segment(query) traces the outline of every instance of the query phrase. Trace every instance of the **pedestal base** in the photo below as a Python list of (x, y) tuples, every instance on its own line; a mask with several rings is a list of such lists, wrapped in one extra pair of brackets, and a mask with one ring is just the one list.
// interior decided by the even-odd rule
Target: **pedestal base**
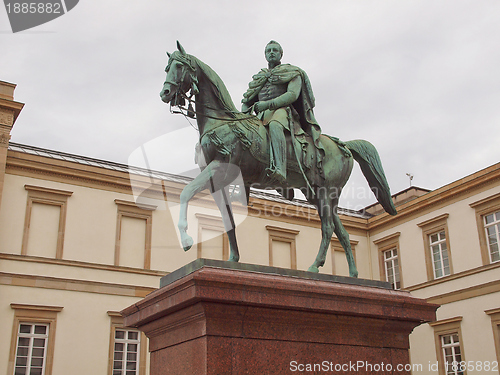
[(138, 303), (122, 311), (127, 326), (136, 327), (145, 333), (149, 339), (151, 375), (212, 374), (216, 375), (316, 373), (369, 374), (409, 374), (409, 335), (413, 328), (424, 322), (434, 320), (437, 306), (413, 297), (409, 293), (389, 289), (385, 283), (292, 271), (273, 268), (204, 260), (199, 260), (167, 276), (162, 281), (163, 287), (152, 293)]

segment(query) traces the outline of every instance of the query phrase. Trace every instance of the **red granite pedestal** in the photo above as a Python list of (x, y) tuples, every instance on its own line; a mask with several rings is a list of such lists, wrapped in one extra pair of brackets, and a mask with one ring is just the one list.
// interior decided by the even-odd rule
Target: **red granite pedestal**
[(435, 320), (435, 311), (438, 306), (413, 297), (407, 292), (390, 290), (384, 283), (322, 275), (305, 278), (309, 273), (296, 271), (288, 275), (286, 271), (267, 267), (250, 267), (232, 266), (225, 268), (226, 262), (202, 262), (161, 280), (165, 285), (136, 304), (122, 311), (126, 325), (143, 331), (149, 339), (150, 375), (259, 374), (409, 374), (409, 335), (415, 327), (424, 322)]

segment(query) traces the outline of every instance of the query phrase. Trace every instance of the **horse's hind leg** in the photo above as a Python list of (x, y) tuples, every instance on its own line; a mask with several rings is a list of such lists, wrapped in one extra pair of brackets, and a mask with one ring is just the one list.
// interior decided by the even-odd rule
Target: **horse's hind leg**
[(321, 224), (322, 238), (319, 251), (315, 260), (313, 264), (309, 267), (308, 271), (313, 272), (319, 272), (319, 267), (323, 266), (325, 262), (327, 253), (335, 227), (333, 216), (333, 212), (332, 203), (331, 199), (328, 199), (326, 192), (322, 194), (323, 190), (324, 189), (320, 189), (321, 196), (315, 199), (314, 200), (314, 204), (317, 206), (319, 215), (321, 220)]
[(335, 233), (345, 252), (349, 268), (349, 275), (352, 277), (358, 277), (358, 273), (356, 265), (354, 259), (351, 247), (348, 233), (344, 227), (337, 213), (333, 211), (333, 219), (335, 227)]
[(228, 236), (230, 248), (230, 252), (229, 261), (239, 262), (239, 252), (236, 239), (235, 228), (235, 224), (233, 215), (231, 202), (229, 198), (229, 189), (227, 186), (222, 188), (211, 193), (220, 210), (225, 230)]

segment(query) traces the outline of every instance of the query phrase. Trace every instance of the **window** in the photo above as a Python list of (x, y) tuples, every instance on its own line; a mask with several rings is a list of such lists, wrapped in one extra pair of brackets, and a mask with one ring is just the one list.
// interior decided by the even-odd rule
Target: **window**
[(15, 369), (14, 374), (17, 375), (41, 375), (44, 373), (45, 367), (48, 337), (49, 325), (45, 324), (27, 323), (21, 323), (19, 326), (16, 353)]
[(140, 332), (135, 330), (117, 329), (115, 331), (113, 363), (113, 375), (138, 375), (139, 365)]
[(428, 236), (429, 240), (429, 244), (431, 252), (434, 279), (440, 278), (444, 276), (450, 275), (450, 269), (446, 238), (445, 230), (437, 233), (431, 234)]
[(461, 371), (458, 365), (462, 360), (462, 358), (458, 333), (453, 333), (440, 336), (446, 374), (459, 375), (464, 374), (464, 371)]
[(481, 252), (481, 256), (483, 264), (486, 265), (500, 261), (499, 247), (500, 239), (500, 193), (494, 195), (472, 203), (470, 205), (475, 211)]
[(63, 309), (62, 307), (13, 304), (10, 307), (15, 310), (8, 370), (8, 375), (51, 375), (52, 371), (52, 361), (54, 356), (55, 334), (57, 313)]
[(490, 316), (493, 332), (493, 336), (495, 348), (496, 352), (497, 362), (500, 362), (500, 308), (496, 308), (489, 310), (485, 311), (486, 314)]
[(296, 254), (296, 237), (299, 233), (299, 231), (271, 226), (265, 226), (269, 233), (269, 265), (272, 266), (293, 269), (297, 269)]
[(439, 366), (439, 375), (465, 375), (467, 371), (461, 369), (457, 364), (465, 360), (462, 344), (461, 330), (460, 325), (463, 317), (456, 317), (429, 323), (429, 325), (434, 329), (434, 333), (436, 349)]
[(424, 242), (426, 266), (428, 279), (431, 280), (438, 279), (452, 274), (453, 270), (450, 251), (450, 242), (448, 230), (447, 221), (449, 214), (444, 214), (416, 225), (422, 228)]
[(108, 311), (108, 315), (111, 319), (110, 340), (109, 352), (108, 375), (146, 375), (147, 349), (147, 339), (145, 335), (139, 331), (134, 329), (130, 329), (123, 326), (123, 318), (119, 312), (112, 311)]
[(117, 266), (124, 266), (138, 268), (150, 269), (151, 258), (152, 224), (152, 213), (157, 206), (141, 204), (139, 206), (132, 202), (115, 199), (117, 206), (117, 219), (115, 249), (115, 260), (114, 264)]
[(490, 261), (492, 263), (500, 261), (499, 245), (500, 233), (500, 211), (495, 212), (484, 216), (484, 226), (486, 234), (487, 241), (489, 253)]
[(224, 228), (223, 222), (221, 217), (219, 217), (196, 213), (195, 215), (198, 220), (198, 233), (197, 256), (199, 258), (203, 258), (223, 260), (229, 260), (229, 241)]
[(28, 195), (21, 252), (22, 255), (31, 255), (61, 259), (63, 258), (63, 251), (67, 206), (67, 200), (73, 193), (69, 191), (58, 190), (37, 186), (25, 185)]
[(401, 288), (399, 268), (399, 262), (397, 248), (393, 248), (383, 252), (384, 256), (384, 263), (385, 277), (386, 281), (390, 283), (393, 289), (399, 289)]
[[(345, 251), (342, 246), (340, 242), (337, 237), (332, 237), (330, 244), (331, 256), (331, 274), (335, 275), (344, 276), (349, 276), (349, 268), (346, 257)], [(356, 252), (355, 248), (359, 241), (350, 240), (351, 249), (355, 263), (356, 263)], [(320, 269), (320, 272), (324, 272), (329, 273), (328, 266), (328, 254), (326, 259), (324, 267)]]
[(378, 247), (379, 255), (380, 279), (389, 282), (394, 289), (402, 289), (402, 279), (399, 244), (400, 231), (395, 233), (373, 241)]

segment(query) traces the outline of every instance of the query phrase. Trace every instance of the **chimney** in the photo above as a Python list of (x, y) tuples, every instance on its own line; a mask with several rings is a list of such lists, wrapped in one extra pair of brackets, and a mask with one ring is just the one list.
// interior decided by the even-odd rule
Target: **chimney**
[(17, 85), (8, 82), (0, 81), (0, 205), (2, 201), (2, 195), (5, 176), (7, 156), (8, 147), (12, 128), (24, 105), (23, 103), (15, 102), (14, 99), (14, 90)]

